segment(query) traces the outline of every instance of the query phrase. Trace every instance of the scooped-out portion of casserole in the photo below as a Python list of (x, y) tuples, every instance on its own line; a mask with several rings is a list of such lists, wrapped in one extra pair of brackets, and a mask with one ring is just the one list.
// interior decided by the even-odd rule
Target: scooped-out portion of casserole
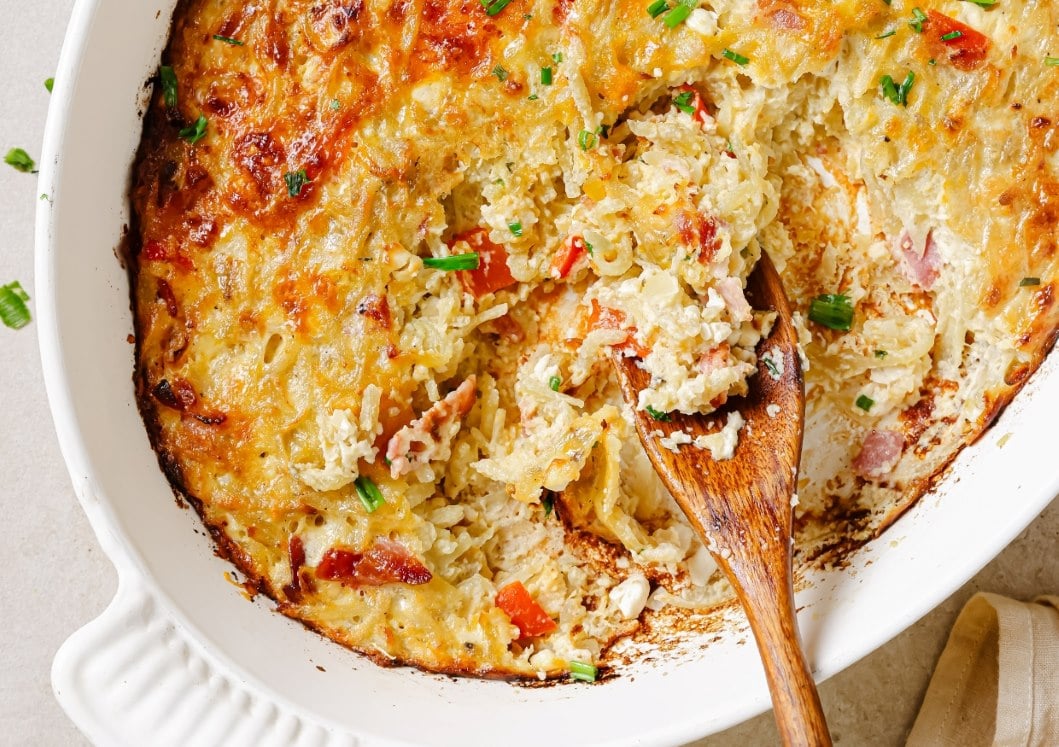
[[(780, 269), (793, 303), (807, 370), (807, 433), (798, 493), (798, 555), (803, 563), (836, 545), (869, 540), (917, 498), (959, 450), (982, 432), (1038, 365), (1056, 336), (1058, 69), (1050, 55), (1059, 2), (818, 0), (182, 0), (162, 60), (133, 180), (136, 385), (148, 432), (169, 479), (200, 513), (224, 551), (284, 613), (379, 661), (485, 676), (593, 678), (613, 643), (646, 626), (673, 637), (731, 596), (712, 559), (650, 468), (612, 374), (610, 355), (636, 356), (652, 378), (635, 407), (663, 420), (669, 412), (708, 413), (745, 392), (771, 318), (750, 308), (744, 282), (764, 250)], [(745, 425), (736, 411), (708, 439), (669, 445), (730, 459)]]

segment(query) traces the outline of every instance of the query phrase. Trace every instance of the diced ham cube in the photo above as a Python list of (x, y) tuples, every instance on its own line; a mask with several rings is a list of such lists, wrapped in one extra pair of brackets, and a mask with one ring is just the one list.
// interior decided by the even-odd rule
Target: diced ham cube
[(717, 283), (716, 289), (725, 302), (734, 320), (738, 323), (749, 321), (752, 317), (752, 309), (745, 297), (741, 281), (737, 278), (727, 277)]
[(859, 476), (866, 479), (876, 479), (886, 475), (899, 461), (905, 445), (904, 435), (899, 432), (891, 430), (873, 430), (865, 438), (859, 453), (853, 462), (854, 471)]
[(922, 252), (917, 250), (911, 237), (907, 232), (903, 232), (896, 246), (896, 254), (908, 279), (925, 290), (930, 290), (938, 279), (943, 262), (932, 235), (932, 231), (927, 234)]

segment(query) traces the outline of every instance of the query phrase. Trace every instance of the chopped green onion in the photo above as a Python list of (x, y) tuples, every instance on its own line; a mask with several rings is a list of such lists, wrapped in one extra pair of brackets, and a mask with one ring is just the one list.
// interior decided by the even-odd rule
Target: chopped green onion
[(581, 130), (578, 136), (578, 144), (583, 151), (587, 151), (598, 144), (598, 138), (597, 134), (586, 130)]
[(594, 246), (585, 238), (584, 243), (587, 251), (590, 256), (594, 255)]
[(457, 255), (453, 255), (445, 257), (428, 257), (423, 259), (424, 266), (430, 268), (445, 271), (474, 270), (478, 269), (479, 265), (479, 254), (475, 252)]
[(901, 105), (907, 107), (908, 99), (908, 95), (915, 81), (915, 72), (909, 71), (905, 79), (902, 83), (899, 89)]
[(173, 68), (169, 66), (159, 66), (159, 76), (163, 93), (163, 98), (165, 106), (170, 109), (175, 109), (178, 104), (178, 85), (176, 76)]
[(561, 52), (557, 52), (552, 54), (553, 61), (557, 64), (561, 63), (563, 60), (563, 56)]
[(571, 679), (589, 682), (594, 682), (598, 675), (598, 669), (593, 665), (577, 661), (569, 661), (569, 668)]
[(929, 19), (924, 12), (918, 7), (914, 7), (912, 11), (913, 20), (908, 23), (917, 33), (923, 33), (923, 23)]
[(857, 397), (855, 402), (856, 406), (866, 412), (870, 411), (876, 401), (862, 394)]
[(943, 41), (947, 41), (957, 39), (963, 36), (962, 32), (958, 30), (954, 30), (941, 36), (940, 39)]
[(1045, 57), (1044, 62), (1046, 66), (1059, 66), (1059, 57)]
[(44, 86), (49, 93), (53, 92), (54, 84), (54, 78), (47, 78), (44, 82)]
[(205, 136), (208, 124), (208, 120), (204, 115), (200, 115), (196, 121), (191, 125), (180, 130), (178, 134), (182, 138), (191, 144), (195, 144)]
[(833, 330), (847, 331), (851, 329), (853, 317), (853, 307), (848, 296), (837, 294), (822, 294), (813, 299), (810, 305), (809, 316), (810, 320)]
[(499, 64), (497, 64), (492, 71), (492, 74), (501, 82), (505, 81), (508, 77), (508, 71), (504, 67)]
[(194, 123), (181, 129), (178, 134), (182, 138), (191, 144), (195, 144), (204, 137), (207, 129), (208, 121), (204, 115), (200, 115)]
[(647, 11), (652, 18), (656, 18), (663, 13), (670, 9), (667, 0), (656, 0), (648, 6)]
[(678, 108), (682, 112), (693, 115), (695, 112), (695, 108), (691, 103), (693, 96), (692, 92), (686, 91), (681, 93), (672, 99), (674, 106)]
[(549, 517), (553, 511), (554, 507), (554, 500), (553, 496), (549, 493), (544, 496), (541, 500), (542, 505), (544, 509), (544, 514), (545, 518)]
[(549, 388), (553, 391), (558, 392), (560, 388), (561, 384), (561, 380), (559, 376), (552, 376), (549, 380)]
[(881, 95), (896, 104), (900, 104), (900, 95), (891, 75), (885, 75), (880, 78), (880, 89)]
[(884, 350), (874, 350), (874, 356), (878, 359), (883, 359), (888, 356), (888, 352)]
[(966, 0), (981, 7), (988, 9), (996, 4), (997, 0)]
[(548, 86), (552, 85), (553, 77), (553, 72), (551, 67), (542, 67), (540, 73), (540, 77), (542, 85)]
[(896, 29), (891, 29), (875, 37), (877, 39), (884, 39), (892, 36), (896, 34)]
[(360, 476), (354, 482), (355, 489), (360, 500), (368, 513), (372, 513), (385, 503), (384, 497), (375, 483), (368, 476)]
[(1019, 287), (1023, 287), (1038, 286), (1042, 283), (1039, 277), (1025, 277), (1019, 282)]
[(673, 29), (685, 21), (690, 15), (697, 0), (678, 0), (678, 4), (666, 13), (663, 17), (663, 22), (668, 28)]
[(31, 322), (31, 315), (26, 303), (30, 299), (17, 280), (6, 285), (0, 286), (0, 321), (9, 328), (17, 330), (23, 328)]
[(534, 101), (538, 100), (538, 95), (536, 94), (532, 94), (527, 97), (529, 101)]
[(928, 65), (934, 66), (936, 65), (936, 61), (934, 58), (930, 58), (928, 61)]
[(885, 75), (880, 78), (880, 91), (882, 96), (888, 99), (896, 105), (907, 106), (908, 94), (912, 87), (915, 81), (915, 73), (910, 71), (901, 85), (896, 85), (894, 79), (889, 75)]
[(509, 4), (511, 0), (480, 0), (481, 5), (485, 10), (487, 15), (492, 17), (498, 14)]
[(244, 42), (233, 38), (217, 34), (213, 35), (214, 40), (220, 41), (233, 46), (243, 46)]
[(34, 160), (23, 148), (11, 148), (5, 156), (4, 162), (19, 171), (25, 173), (36, 173), (36, 165)]
[(512, 234), (517, 237), (521, 237), (523, 234), (523, 227), (521, 223), (517, 221), (508, 224), (508, 227)]
[(750, 62), (749, 58), (726, 48), (722, 52), (723, 57), (741, 66), (745, 66)]
[(294, 197), (299, 197), (303, 189), (304, 185), (311, 182), (303, 168), (295, 172), (288, 172), (284, 174), (284, 178), (288, 191), (289, 196)]
[(770, 355), (762, 356), (762, 360), (769, 374), (775, 379), (779, 379), (782, 375), (774, 359)]
[(666, 412), (661, 412), (655, 409), (652, 406), (648, 405), (643, 409), (654, 419), (661, 422), (671, 422), (671, 416)]
[(333, 99), (330, 103), (330, 109), (334, 111), (338, 111), (341, 106), (339, 99)]

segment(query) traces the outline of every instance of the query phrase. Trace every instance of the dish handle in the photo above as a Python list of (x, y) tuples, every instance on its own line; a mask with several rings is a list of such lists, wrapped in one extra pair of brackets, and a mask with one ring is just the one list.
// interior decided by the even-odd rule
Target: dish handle
[(54, 694), (64, 710), (94, 745), (234, 745), (320, 747), (353, 747), (359, 744), (357, 738), (305, 717), (294, 706), (283, 704), (263, 690), (226, 674), (174, 619), (132, 571), (120, 571), (117, 594), (102, 614), (69, 637), (54, 657), (51, 675)]

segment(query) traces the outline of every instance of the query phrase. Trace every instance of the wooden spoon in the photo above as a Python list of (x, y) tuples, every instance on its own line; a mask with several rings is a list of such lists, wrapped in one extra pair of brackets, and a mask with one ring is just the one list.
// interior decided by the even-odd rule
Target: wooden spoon
[[(633, 408), (640, 439), (657, 472), (733, 586), (745, 610), (756, 639), (768, 681), (780, 734), (785, 745), (831, 745), (831, 740), (813, 677), (800, 645), (792, 584), (792, 498), (801, 453), (804, 415), (804, 382), (788, 303), (781, 280), (767, 255), (763, 255), (748, 281), (747, 296), (753, 308), (777, 311), (778, 316), (770, 336), (758, 345), (758, 373), (750, 378), (748, 396), (734, 399), (709, 416), (672, 413), (666, 423), (637, 408), (639, 390), (648, 387), (650, 376), (637, 365), (639, 360), (614, 353), (614, 361), (625, 399)], [(693, 438), (716, 431), (725, 423), (728, 413), (738, 410), (746, 421), (732, 460), (714, 461), (708, 451), (686, 444), (676, 453), (660, 444), (659, 438), (682, 430)], [(778, 364), (766, 365), (765, 352)]]

